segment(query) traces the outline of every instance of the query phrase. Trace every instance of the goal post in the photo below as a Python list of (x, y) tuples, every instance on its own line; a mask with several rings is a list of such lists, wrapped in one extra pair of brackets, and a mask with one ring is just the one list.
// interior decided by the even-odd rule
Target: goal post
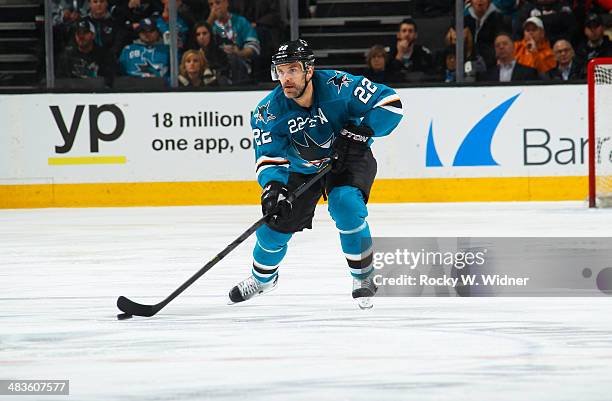
[(612, 58), (597, 58), (589, 61), (587, 70), (588, 92), (588, 124), (589, 146), (588, 150), (589, 160), (589, 207), (612, 207)]

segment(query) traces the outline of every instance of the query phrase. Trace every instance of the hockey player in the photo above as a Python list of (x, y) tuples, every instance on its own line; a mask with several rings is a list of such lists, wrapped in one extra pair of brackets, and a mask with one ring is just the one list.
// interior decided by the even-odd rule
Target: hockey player
[[(253, 266), (250, 276), (231, 289), (229, 296), (232, 302), (241, 302), (274, 289), (278, 281), (278, 267), (287, 251), (287, 245), (293, 234), (306, 228), (310, 229), (316, 205), (323, 193), (327, 194), (329, 204), (328, 210), (339, 231), (341, 245), (353, 278), (353, 296), (362, 308), (369, 308), (377, 289), (372, 280), (372, 243), (366, 218), (368, 213), (366, 205), (376, 173), (377, 165), (370, 149), (373, 137), (387, 136), (398, 124), (403, 116), (400, 98), (392, 89), (380, 84), (376, 84), (361, 76), (356, 76), (340, 71), (314, 69), (314, 53), (303, 39), (282, 44), (273, 56), (271, 69), (272, 79), (281, 83), (258, 104), (252, 115), (251, 122), (255, 144), (257, 180), (263, 189), (261, 199), (263, 213), (274, 212), (273, 217), (256, 232), (257, 240), (253, 253)], [(333, 165), (332, 171), (291, 203), (287, 201), (288, 195), (329, 162)]]

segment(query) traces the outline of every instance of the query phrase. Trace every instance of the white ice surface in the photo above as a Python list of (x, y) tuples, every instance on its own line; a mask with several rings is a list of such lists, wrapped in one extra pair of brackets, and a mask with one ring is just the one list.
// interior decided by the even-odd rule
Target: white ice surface
[[(116, 321), (115, 299), (121, 294), (146, 304), (159, 302), (252, 223), (259, 214), (258, 207), (204, 207), (0, 210), (0, 379), (70, 379), (70, 396), (0, 396), (0, 400), (309, 400), (612, 400), (612, 299), (605, 298), (376, 298), (373, 310), (359, 311), (350, 296), (350, 280), (335, 229), (324, 206), (318, 208), (313, 230), (294, 236), (280, 274), (278, 290), (242, 305), (226, 306), (228, 289), (249, 274), (253, 237), (233, 252), (155, 317)], [(370, 224), (374, 236), (611, 236), (612, 210), (587, 210), (582, 203), (515, 203), (370, 205)]]

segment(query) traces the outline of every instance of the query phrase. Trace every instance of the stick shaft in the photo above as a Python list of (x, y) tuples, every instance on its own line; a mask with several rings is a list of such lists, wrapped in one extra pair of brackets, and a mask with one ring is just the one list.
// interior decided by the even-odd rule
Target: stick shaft
[[(124, 297), (120, 297), (117, 302), (119, 309), (128, 314), (143, 316), (151, 316), (155, 314), (179, 295), (239, 245), (243, 242), (268, 220), (273, 213), (268, 213), (259, 219), (231, 243), (227, 246), (197, 272), (161, 302), (155, 305), (144, 305), (138, 304)], [(289, 199), (291, 201), (295, 200), (331, 170), (331, 164), (328, 164), (313, 177), (308, 181), (303, 184), (290, 194)]]

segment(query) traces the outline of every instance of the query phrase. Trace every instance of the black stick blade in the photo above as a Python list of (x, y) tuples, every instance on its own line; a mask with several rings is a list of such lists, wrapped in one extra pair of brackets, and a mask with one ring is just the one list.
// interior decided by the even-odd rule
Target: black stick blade
[(126, 314), (146, 317), (150, 317), (156, 314), (158, 310), (156, 306), (139, 304), (121, 295), (117, 300), (117, 307)]

